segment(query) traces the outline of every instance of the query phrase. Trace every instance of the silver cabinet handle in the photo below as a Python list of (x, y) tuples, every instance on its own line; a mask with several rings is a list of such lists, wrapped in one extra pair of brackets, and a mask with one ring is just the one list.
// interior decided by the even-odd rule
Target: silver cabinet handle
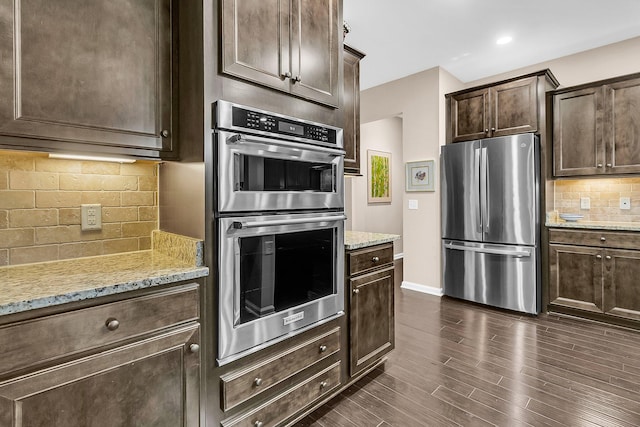
[(599, 254), (597, 255), (596, 256), (597, 259), (602, 259), (602, 255)]
[(161, 131), (161, 135), (163, 138), (167, 138), (169, 135), (169, 131), (167, 130), (163, 130)]
[(611, 260), (612, 258), (612, 257), (608, 255), (604, 257), (606, 258), (604, 259)]
[(114, 318), (110, 318), (106, 320), (105, 325), (108, 330), (113, 331), (117, 330), (118, 329), (120, 324), (118, 320)]
[(603, 166), (603, 164), (602, 163), (598, 163), (597, 166), (597, 168), (602, 168)]
[(607, 241), (606, 240), (606, 237), (602, 236), (601, 238), (600, 236), (600, 240), (603, 242)]
[(237, 229), (262, 227), (271, 226), (289, 225), (298, 224), (313, 223), (333, 221), (339, 221), (346, 220), (346, 216), (342, 215), (335, 216), (331, 216), (314, 218), (307, 218), (284, 220), (260, 221), (233, 221), (233, 228)]
[(489, 129), (487, 128), (486, 127), (484, 131), (486, 135), (487, 134), (489, 133)]
[(325, 345), (321, 345), (319, 348), (320, 353), (322, 353), (326, 352), (327, 348), (327, 346)]
[(301, 82), (301, 77), (302, 76), (298, 75), (296, 76), (292, 79), (294, 83), (299, 82)]
[(328, 382), (326, 381), (322, 381), (320, 384), (320, 388), (325, 388), (328, 384)]
[(287, 71), (287, 72), (281, 74), (281, 77), (284, 78), (291, 78), (291, 73)]
[(495, 127), (492, 127), (491, 130), (493, 132), (495, 132), (496, 128), (495, 130)]
[(360, 290), (359, 292), (359, 289), (354, 289), (353, 292), (355, 294), (359, 294)]
[(263, 382), (264, 381), (260, 378), (258, 377), (254, 379), (253, 383), (256, 387), (260, 386)]
[(612, 166), (612, 164), (611, 163), (607, 163), (606, 166), (607, 168), (611, 168)]
[(380, 258), (378, 256), (374, 256), (372, 259), (372, 262), (376, 263), (380, 261)]
[(255, 421), (254, 426), (257, 427), (263, 427), (264, 423), (260, 421)]
[(200, 348), (200, 346), (196, 343), (191, 343), (189, 347), (189, 352), (194, 354), (199, 352)]

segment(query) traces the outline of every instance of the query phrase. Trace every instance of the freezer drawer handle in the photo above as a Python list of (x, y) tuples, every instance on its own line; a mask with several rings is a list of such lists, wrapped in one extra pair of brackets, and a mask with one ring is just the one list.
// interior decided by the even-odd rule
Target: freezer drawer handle
[(458, 245), (451, 243), (445, 243), (444, 246), (445, 248), (449, 249), (474, 252), (483, 253), (512, 256), (519, 257), (527, 257), (531, 256), (531, 252), (528, 250), (512, 250), (492, 248), (481, 248), (473, 247)]

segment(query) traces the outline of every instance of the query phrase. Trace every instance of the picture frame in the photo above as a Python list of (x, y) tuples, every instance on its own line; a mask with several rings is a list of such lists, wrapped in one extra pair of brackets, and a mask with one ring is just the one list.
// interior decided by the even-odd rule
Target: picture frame
[(424, 160), (422, 161), (406, 162), (406, 192), (418, 192), (420, 191), (431, 192), (435, 191), (435, 160)]
[(383, 203), (391, 203), (391, 153), (373, 150), (367, 150), (367, 170), (368, 174), (367, 197), (368, 204)]

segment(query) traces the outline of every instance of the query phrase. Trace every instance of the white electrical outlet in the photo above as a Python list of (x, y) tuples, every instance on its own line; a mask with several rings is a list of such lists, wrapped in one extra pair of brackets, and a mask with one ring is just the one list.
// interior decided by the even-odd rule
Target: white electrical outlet
[(418, 208), (418, 200), (413, 199), (409, 199), (408, 202), (408, 209), (413, 210), (417, 210)]
[(96, 230), (102, 230), (101, 208), (101, 204), (81, 204), (81, 231)]
[(580, 200), (580, 209), (587, 210), (591, 209), (590, 208), (590, 198), (588, 197), (581, 197)]
[(627, 210), (631, 209), (630, 197), (621, 197), (620, 200), (620, 209), (623, 210)]

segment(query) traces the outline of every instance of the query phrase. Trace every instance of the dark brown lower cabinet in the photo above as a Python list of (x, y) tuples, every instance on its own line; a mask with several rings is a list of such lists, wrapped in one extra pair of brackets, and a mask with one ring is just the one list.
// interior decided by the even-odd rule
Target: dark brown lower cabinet
[(631, 327), (640, 328), (640, 255), (640, 250), (636, 250), (640, 238), (639, 233), (553, 230), (550, 233), (549, 259), (550, 277), (549, 282), (550, 310), (579, 315)]

